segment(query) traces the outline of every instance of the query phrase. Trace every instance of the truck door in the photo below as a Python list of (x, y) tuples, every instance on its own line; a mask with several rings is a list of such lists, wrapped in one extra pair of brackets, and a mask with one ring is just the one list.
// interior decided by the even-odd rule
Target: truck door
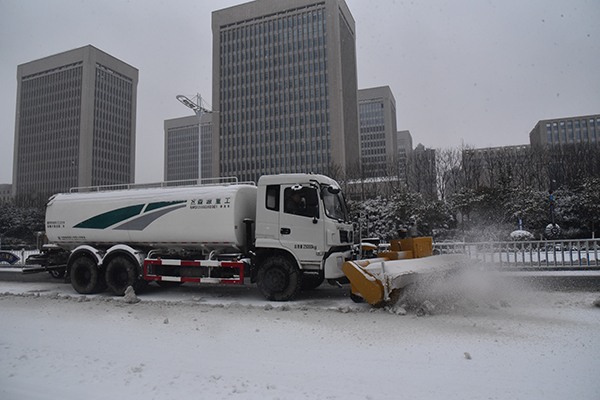
[[(324, 246), (324, 225), (319, 204), (318, 190), (314, 186), (284, 185), (282, 189), (283, 196), (283, 211), (280, 215), (279, 239), (282, 246), (295, 254), (301, 261), (305, 268), (316, 269), (320, 268)], [(312, 268), (308, 264), (312, 264)]]

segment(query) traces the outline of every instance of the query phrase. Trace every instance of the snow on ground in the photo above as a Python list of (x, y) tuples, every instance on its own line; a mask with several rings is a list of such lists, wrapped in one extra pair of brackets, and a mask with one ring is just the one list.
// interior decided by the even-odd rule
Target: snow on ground
[[(462, 399), (600, 399), (600, 381), (597, 377), (600, 366), (600, 309), (592, 304), (600, 295), (598, 284), (582, 288), (532, 286), (521, 279), (508, 279), (482, 274), (466, 274), (409, 290), (401, 301), (408, 313), (400, 315), (349, 300), (349, 288), (339, 289), (326, 284), (287, 303), (265, 302), (254, 285), (240, 286), (185, 285), (167, 290), (152, 285), (138, 295), (142, 301), (133, 305), (110, 295), (81, 296), (68, 285), (47, 275), (23, 276), (0, 271), (0, 399), (9, 399)], [(426, 299), (436, 306), (433, 315), (416, 317), (415, 307)]]

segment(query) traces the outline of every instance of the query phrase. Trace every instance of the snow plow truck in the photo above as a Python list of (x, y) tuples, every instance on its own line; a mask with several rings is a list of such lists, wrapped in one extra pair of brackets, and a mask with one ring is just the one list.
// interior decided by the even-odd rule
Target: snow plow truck
[[(351, 283), (353, 296), (363, 298), (375, 305), (390, 299), (393, 292), (411, 282), (416, 272), (412, 266), (395, 271), (393, 265), (399, 259), (431, 255), (431, 239), (417, 242), (423, 249), (406, 250), (397, 243), (390, 253), (369, 261), (354, 261), (354, 244), (353, 225), (349, 220), (345, 201), (339, 185), (329, 177), (313, 174), (262, 175), (257, 184), (234, 181), (185, 186), (182, 182), (166, 182), (157, 187), (130, 185), (124, 189), (100, 187), (80, 188), (52, 196), (47, 203), (45, 231), (49, 244), (44, 245), (42, 252), (28, 260), (28, 264), (38, 264), (37, 270), (48, 270), (58, 277), (62, 272), (80, 294), (100, 293), (107, 289), (115, 295), (123, 295), (130, 285), (135, 289), (153, 280), (161, 286), (179, 285), (185, 282), (243, 284), (246, 277), (256, 284), (266, 300), (288, 301), (301, 291), (316, 288), (325, 280), (332, 284)], [(402, 246), (407, 248), (414, 245), (412, 241)]]

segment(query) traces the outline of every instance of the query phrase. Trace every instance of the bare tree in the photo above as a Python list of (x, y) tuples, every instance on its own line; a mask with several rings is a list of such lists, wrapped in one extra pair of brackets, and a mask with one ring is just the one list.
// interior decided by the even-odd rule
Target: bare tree
[(459, 149), (449, 148), (447, 149), (440, 149), (436, 150), (436, 161), (435, 165), (436, 169), (436, 181), (440, 200), (445, 201), (448, 195), (456, 192), (460, 189), (461, 175), (461, 155)]
[(461, 146), (460, 151), (462, 156), (461, 163), (461, 167), (463, 174), (463, 186), (469, 189), (477, 189), (482, 185), (483, 171), (483, 166), (481, 158), (479, 157), (476, 149), (463, 143)]

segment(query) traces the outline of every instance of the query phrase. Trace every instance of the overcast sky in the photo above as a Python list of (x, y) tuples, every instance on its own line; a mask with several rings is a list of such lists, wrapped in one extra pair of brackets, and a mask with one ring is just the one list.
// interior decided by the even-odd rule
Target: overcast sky
[[(398, 130), (410, 130), (414, 143), (436, 148), (458, 147), (462, 144), (477, 147), (529, 144), (528, 135), (538, 120), (600, 113), (600, 0), (464, 0), (440, 1), (346, 0), (356, 22), (358, 76), (359, 88), (389, 85), (396, 99)], [(199, 93), (211, 103), (212, 10), (243, 3), (239, 0), (76, 0), (0, 0), (0, 161), (0, 183), (12, 183), (17, 65), (90, 44), (139, 69), (137, 125), (136, 182), (163, 181), (163, 120), (194, 114), (175, 99), (178, 94), (192, 96)]]

